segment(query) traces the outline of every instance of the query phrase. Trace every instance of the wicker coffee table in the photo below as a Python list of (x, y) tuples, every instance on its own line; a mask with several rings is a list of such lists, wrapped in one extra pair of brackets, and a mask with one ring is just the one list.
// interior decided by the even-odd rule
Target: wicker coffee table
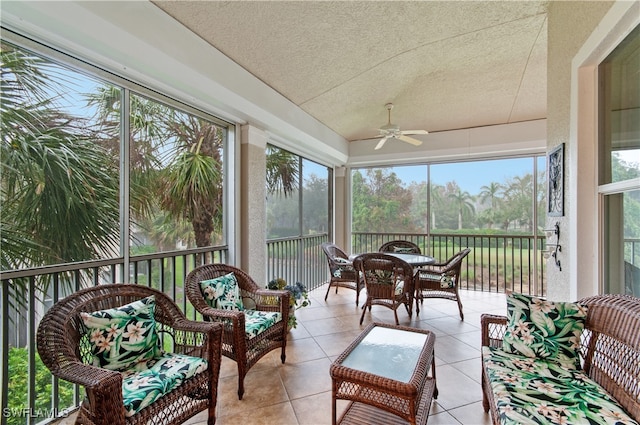
[[(437, 398), (437, 392), (435, 374), (435, 365), (433, 360), (435, 335), (429, 331), (425, 330), (379, 323), (371, 323), (330, 366), (330, 374), (332, 378), (332, 423), (349, 424), (426, 424), (432, 397)], [(337, 421), (336, 403), (338, 399), (352, 400), (342, 417)]]

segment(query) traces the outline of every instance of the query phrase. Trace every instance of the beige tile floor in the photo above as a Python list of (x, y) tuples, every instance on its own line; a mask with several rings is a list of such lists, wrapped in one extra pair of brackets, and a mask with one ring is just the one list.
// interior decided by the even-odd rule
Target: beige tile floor
[[(237, 371), (235, 363), (223, 357), (219, 386), (216, 423), (220, 425), (267, 425), (318, 425), (331, 424), (331, 381), (329, 373), (330, 364), (362, 330), (371, 321), (394, 323), (392, 310), (375, 305), (366, 315), (363, 325), (359, 325), (361, 310), (355, 304), (355, 292), (341, 288), (336, 295), (333, 289), (325, 303), (324, 296), (326, 290), (325, 286), (310, 293), (312, 304), (296, 312), (299, 326), (291, 331), (288, 342), (286, 364), (281, 364), (278, 350), (271, 352), (250, 370), (245, 379), (245, 393), (242, 401), (237, 400)], [(431, 330), (436, 334), (435, 354), (437, 383), (440, 397), (432, 402), (429, 425), (490, 424), (489, 416), (482, 409), (480, 350), (480, 314), (485, 313), (506, 314), (505, 294), (461, 291), (465, 320), (460, 320), (455, 302), (438, 299), (425, 300), (419, 316), (414, 315), (411, 319), (402, 307), (397, 311), (401, 324)], [(184, 423), (190, 425), (206, 425), (206, 413), (203, 412)], [(338, 409), (344, 409), (345, 402), (339, 402)]]

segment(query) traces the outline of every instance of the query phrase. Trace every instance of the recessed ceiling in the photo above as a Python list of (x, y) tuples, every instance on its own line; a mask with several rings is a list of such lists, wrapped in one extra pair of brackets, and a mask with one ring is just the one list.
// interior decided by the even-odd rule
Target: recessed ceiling
[(391, 120), (403, 129), (423, 129), (433, 132), (542, 119), (546, 115), (547, 1), (347, 1), (343, 2), (323, 1), (194, 1), (172, 0), (153, 3), (258, 78), (315, 118), (350, 141), (377, 137), (377, 128), (387, 123), (386, 102), (395, 104)]

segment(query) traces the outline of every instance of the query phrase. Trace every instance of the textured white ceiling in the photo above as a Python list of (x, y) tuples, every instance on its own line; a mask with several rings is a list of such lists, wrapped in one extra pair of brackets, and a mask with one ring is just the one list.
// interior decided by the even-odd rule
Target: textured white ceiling
[[(324, 124), (350, 141), (377, 137), (377, 128), (387, 123), (386, 103), (393, 102), (392, 121), (404, 129), (425, 129), (431, 132), (534, 120), (546, 117), (546, 50), (547, 37), (546, 1), (347, 1), (343, 2), (325, 1), (196, 1), (172, 0), (153, 3), (258, 78)], [(415, 136), (424, 140), (430, 136)]]

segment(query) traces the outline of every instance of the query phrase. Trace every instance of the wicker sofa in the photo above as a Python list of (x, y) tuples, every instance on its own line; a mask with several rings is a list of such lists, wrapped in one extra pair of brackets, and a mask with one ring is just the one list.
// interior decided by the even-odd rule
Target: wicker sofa
[[(504, 341), (512, 337), (509, 333), (514, 331), (514, 321), (508, 296), (509, 320), (506, 316), (485, 315), (481, 316), (482, 334), (482, 373), (483, 405), (485, 412), (490, 411), (493, 424), (556, 423), (580, 424), (585, 423), (637, 424), (640, 419), (640, 299), (622, 295), (602, 295), (582, 299), (577, 304), (584, 314), (583, 330), (568, 336), (567, 341), (574, 337), (576, 356), (575, 369), (567, 361), (566, 355), (559, 363), (552, 357), (519, 355), (509, 351), (514, 345)], [(544, 304), (544, 308), (535, 313), (547, 320), (545, 327), (551, 328), (548, 314), (550, 304)], [(555, 303), (562, 315), (568, 310), (562, 310), (570, 303)], [(515, 328), (521, 329), (527, 325), (518, 319)]]

